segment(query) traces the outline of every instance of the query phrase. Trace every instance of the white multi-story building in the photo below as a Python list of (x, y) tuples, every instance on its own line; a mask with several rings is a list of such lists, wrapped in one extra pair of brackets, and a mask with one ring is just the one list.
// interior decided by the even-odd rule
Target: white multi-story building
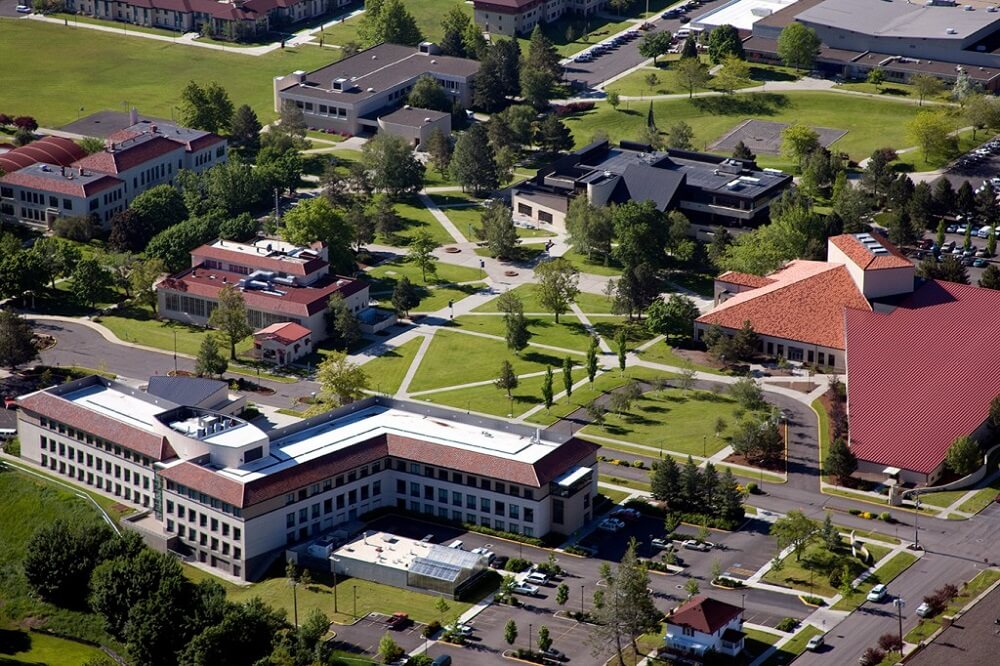
[(127, 504), (151, 510), (144, 526), (154, 525), (164, 546), (219, 572), (243, 579), (257, 579), (286, 547), (358, 519), (374, 509), (393, 508), (530, 536), (573, 532), (592, 518), (592, 503), (597, 491), (596, 445), (577, 439), (556, 438), (529, 428), (377, 396), (266, 434), (243, 419), (200, 407), (182, 405), (94, 376), (20, 397), (18, 428), (23, 457), (60, 475), (111, 494)]

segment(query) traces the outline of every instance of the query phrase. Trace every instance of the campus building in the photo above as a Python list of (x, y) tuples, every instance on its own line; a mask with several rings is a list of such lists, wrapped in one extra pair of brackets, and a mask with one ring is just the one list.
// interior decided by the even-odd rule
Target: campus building
[(227, 142), (222, 136), (169, 123), (140, 120), (133, 110), (133, 124), (106, 137), (104, 149), (66, 163), (64, 157), (75, 152), (62, 144), (47, 143), (43, 150), (10, 152), (0, 156), (4, 163), (33, 161), (0, 177), (0, 220), (49, 229), (58, 217), (89, 216), (107, 229), (114, 214), (124, 210), (135, 197), (154, 186), (172, 183), (181, 170), (203, 171), (227, 160)]
[(529, 34), (537, 24), (551, 23), (570, 13), (582, 16), (586, 16), (596, 13), (605, 7), (607, 0), (474, 0), (474, 23), (484, 31), (491, 34), (511, 37)]
[(232, 40), (244, 40), (263, 36), (273, 30), (321, 16), (334, 9), (349, 4), (349, 0), (95, 0), (66, 0), (67, 11), (101, 19), (186, 33), (193, 32), (216, 38)]
[(743, 611), (740, 607), (720, 601), (704, 595), (697, 595), (675, 609), (666, 619), (665, 647), (668, 653), (699, 660), (714, 653), (736, 658), (743, 651), (746, 634), (743, 630)]
[(406, 108), (406, 113), (399, 112), (418, 78), (429, 76), (436, 80), (454, 102), (467, 109), (472, 103), (472, 85), (480, 65), (474, 60), (443, 55), (435, 44), (425, 42), (416, 47), (383, 43), (311, 72), (297, 71), (273, 80), (274, 110), (279, 113), (286, 100), (295, 103), (302, 111), (307, 125), (312, 128), (334, 131), (344, 135), (372, 133), (381, 130), (400, 135), (414, 143), (422, 143), (435, 127), (450, 133), (450, 116), (430, 110)]
[[(245, 300), (249, 324), (256, 329), (266, 329), (275, 324), (293, 323), (308, 330), (312, 340), (301, 340), (300, 350), (326, 338), (328, 303), (331, 296), (338, 293), (355, 314), (369, 307), (369, 289), (366, 281), (330, 274), (327, 247), (320, 242), (304, 249), (275, 239), (261, 239), (249, 244), (219, 239), (191, 251), (191, 268), (169, 276), (156, 285), (159, 316), (187, 323), (207, 326), (210, 315), (217, 305), (219, 291), (228, 286), (239, 290)], [(296, 335), (292, 345), (305, 336)]]
[(511, 200), (515, 216), (526, 222), (556, 231), (565, 231), (569, 201), (576, 196), (586, 196), (592, 205), (600, 206), (629, 201), (653, 201), (659, 211), (680, 210), (693, 221), (715, 224), (746, 226), (768, 219), (770, 203), (792, 184), (792, 176), (773, 169), (760, 169), (751, 161), (681, 150), (654, 151), (646, 144), (623, 142), (617, 147), (601, 139), (540, 169), (536, 176), (512, 187)]
[(148, 538), (200, 565), (244, 580), (258, 579), (287, 547), (314, 538), (381, 508), (394, 508), (531, 536), (569, 534), (591, 520), (597, 489), (596, 445), (518, 425), (378, 396), (267, 433), (238, 417), (197, 406), (179, 404), (95, 375), (19, 397), (18, 428), (23, 457), (59, 476), (101, 490), (128, 505), (149, 510), (131, 523)]
[(823, 42), (815, 68), (827, 74), (849, 78), (864, 78), (872, 69), (881, 68), (887, 81), (904, 83), (917, 73), (932, 75), (950, 83), (955, 80), (959, 72), (965, 72), (972, 81), (991, 91), (1000, 90), (1000, 13), (994, 3), (981, 0), (929, 0), (925, 3), (906, 0), (800, 0), (753, 23), (751, 36), (744, 44), (748, 60), (778, 64), (777, 40), (782, 29), (794, 21), (813, 29)]

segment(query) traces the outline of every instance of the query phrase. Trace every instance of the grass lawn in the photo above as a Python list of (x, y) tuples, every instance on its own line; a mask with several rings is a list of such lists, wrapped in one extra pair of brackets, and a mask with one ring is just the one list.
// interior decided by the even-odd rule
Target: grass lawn
[(726, 439), (716, 437), (714, 424), (717, 417), (723, 417), (728, 424), (734, 424), (739, 420), (736, 415), (739, 405), (731, 398), (705, 391), (685, 391), (672, 389), (649, 392), (643, 395), (623, 417), (613, 413), (607, 414), (605, 423), (601, 426), (587, 425), (582, 432), (653, 446), (663, 444), (665, 450), (687, 455), (712, 455), (726, 446)]
[[(526, 316), (526, 321), (530, 335), (529, 343), (542, 344), (585, 353), (590, 344), (591, 336), (580, 321), (572, 314), (564, 314), (557, 325), (553, 316)], [(464, 329), (505, 337), (504, 318), (498, 315), (463, 315), (454, 321), (455, 325)]]
[(50, 18), (61, 19), (68, 22), (70, 27), (75, 27), (74, 23), (81, 23), (102, 26), (121, 30), (146, 33), (174, 38), (181, 37), (183, 33), (180, 31), (173, 31), (157, 28), (123, 23), (125, 22), (107, 21), (87, 16), (83, 16), (71, 13), (64, 13), (57, 12), (46, 15)]
[[(565, 15), (555, 21), (542, 24), (543, 31), (552, 42), (561, 56), (570, 56), (613, 35), (637, 25), (625, 19), (617, 20), (612, 16), (612, 12), (608, 12), (608, 17), (593, 15), (585, 18), (577, 16)], [(517, 40), (523, 54), (528, 54), (529, 40), (520, 36)], [(571, 36), (576, 36), (575, 40), (566, 39)]]
[(578, 270), (583, 273), (589, 273), (603, 276), (616, 277), (621, 274), (621, 265), (615, 260), (609, 257), (607, 265), (602, 261), (592, 261), (587, 257), (573, 250), (569, 250), (562, 256), (566, 259)]
[[(676, 375), (642, 367), (628, 367), (623, 375), (617, 371), (605, 372), (597, 375), (593, 383), (589, 383), (577, 388), (569, 398), (564, 397), (556, 401), (550, 409), (540, 411), (528, 418), (528, 422), (547, 426), (569, 415), (576, 410), (584, 407), (605, 392), (623, 385), (631, 379), (642, 379), (646, 380), (675, 377)], [(576, 370), (574, 374), (574, 380), (578, 381), (586, 377), (582, 370)], [(557, 387), (561, 390), (561, 384)]]
[(969, 513), (975, 514), (981, 511), (992, 503), (1000, 490), (1000, 479), (996, 479), (986, 487), (978, 491), (969, 499), (959, 506), (959, 510)]
[(647, 482), (641, 482), (636, 480), (616, 477), (613, 475), (599, 474), (599, 484), (609, 484), (611, 485), (630, 488), (634, 490), (645, 491), (650, 491), (650, 484)]
[(960, 594), (949, 605), (945, 611), (934, 617), (920, 619), (916, 627), (906, 634), (905, 642), (918, 643), (926, 639), (940, 627), (941, 619), (945, 616), (952, 616), (976, 597), (998, 580), (1000, 580), (1000, 572), (996, 569), (988, 569), (978, 573), (975, 577), (962, 586)]
[[(472, 6), (459, 0), (407, 0), (405, 7), (414, 18), (425, 40), (439, 43), (442, 36), (441, 19), (453, 7), (459, 7), (472, 18)], [(345, 45), (350, 42), (359, 42), (358, 33), (363, 14), (358, 14), (352, 18), (331, 27), (325, 28), (323, 32), (325, 44)]]
[[(60, 520), (83, 527), (95, 527), (103, 521), (90, 504), (57, 486), (0, 465), (0, 536), (0, 559), (4, 564), (0, 571), (0, 629), (18, 629), (23, 621), (31, 618), (32, 626), (97, 643), (114, 644), (104, 630), (102, 619), (89, 611), (61, 608), (41, 601), (32, 595), (20, 564), (25, 556), (27, 542), (38, 528)], [(31, 651), (19, 656), (15, 663), (79, 663), (75, 661), (52, 659), (54, 641), (34, 640), (36, 636), (32, 636)]]
[[(575, 302), (585, 314), (612, 314), (612, 304), (605, 296), (584, 292), (579, 292)], [(537, 284), (523, 284), (510, 291), (521, 299), (526, 313), (542, 313), (547, 311), (538, 299)], [(496, 298), (474, 309), (473, 312), (498, 312)]]
[(712, 298), (714, 294), (714, 276), (705, 273), (683, 272), (675, 272), (668, 276), (667, 281), (676, 285), (684, 288), (706, 298)]
[[(542, 402), (541, 388), (544, 381), (544, 375), (519, 379), (518, 387), (512, 391), (513, 404), (508, 400), (506, 392), (491, 384), (480, 386), (419, 395), (416, 399), (437, 404), (447, 405), (461, 409), (474, 411), (501, 416), (512, 414), (516, 417)], [(561, 372), (553, 369), (553, 391), (558, 391), (562, 381)]]
[(765, 652), (768, 648), (776, 643), (781, 637), (779, 635), (748, 628), (742, 629), (746, 635), (744, 646), (745, 650), (751, 661), (755, 659)]
[(921, 494), (919, 498), (920, 503), (936, 507), (944, 508), (949, 506), (954, 502), (968, 493), (968, 490), (958, 490), (956, 491), (945, 491)]
[(919, 559), (909, 552), (899, 552), (878, 569), (864, 582), (856, 588), (854, 592), (844, 597), (833, 606), (833, 610), (843, 610), (852, 611), (865, 601), (866, 595), (874, 585), (881, 583), (887, 584)]
[[(516, 356), (508, 350), (504, 341), (490, 339), (444, 330), (436, 334), (409, 388), (411, 392), (449, 387), (467, 383), (494, 379), (498, 373), (501, 361), (505, 359), (511, 362), (517, 375), (543, 371), (547, 366), (562, 367), (562, 356), (539, 350), (528, 348)], [(463, 360), (456, 364), (455, 359)]]
[(622, 491), (617, 490), (605, 487), (599, 484), (599, 492), (614, 503), (619, 504), (626, 500), (629, 494)]
[[(676, 55), (659, 58), (656, 66), (646, 66), (623, 77), (607, 87), (608, 92), (614, 91), (623, 96), (636, 97), (644, 97), (652, 95), (677, 94), (688, 93), (688, 89), (677, 75), (674, 65), (680, 58)], [(720, 89), (713, 84), (715, 78), (711, 77), (705, 87), (697, 87), (694, 92), (702, 92)], [(746, 78), (738, 88), (759, 86), (761, 82)], [(647, 79), (651, 74), (655, 75), (655, 82), (651, 87)], [(629, 109), (629, 102), (622, 100), (622, 107)], [(638, 108), (637, 104), (642, 104), (633, 100), (630, 108)]]
[[(415, 285), (436, 285), (478, 281), (483, 277), (480, 270), (437, 261), (435, 273), (427, 275), (428, 281), (424, 281), (420, 268), (403, 256), (380, 264), (367, 271), (368, 275), (384, 283), (388, 283), (388, 289), (391, 290), (397, 280), (405, 276)], [(382, 290), (383, 285), (378, 288)]]
[[(911, 145), (905, 125), (920, 110), (914, 105), (827, 92), (797, 91), (785, 93), (757, 93), (686, 99), (658, 100), (654, 102), (654, 115), (665, 123), (683, 120), (693, 127), (695, 148), (704, 148), (747, 118), (790, 123), (796, 121), (809, 125), (847, 130), (848, 134), (833, 144), (836, 149), (848, 153), (855, 161), (869, 156), (874, 149), (883, 146), (902, 148)], [(640, 138), (646, 121), (646, 107), (640, 110), (615, 110), (606, 104), (598, 104), (597, 109), (566, 119), (579, 148), (599, 131), (603, 131), (614, 141)]]
[[(818, 438), (819, 462), (821, 467), (826, 458), (826, 452), (830, 439), (830, 423), (829, 414), (820, 399), (816, 399), (810, 404), (817, 416), (818, 424)], [(821, 472), (821, 479), (824, 477)]]
[[(92, 491), (86, 487), (77, 484), (49, 473), (32, 468), (28, 468), (35, 474), (39, 474), (44, 477), (70, 485), (89, 496), (116, 524), (120, 524), (121, 519), (133, 513), (135, 509), (120, 503), (113, 499)], [(13, 466), (17, 466), (20, 463), (7, 463)]]
[(863, 573), (868, 566), (859, 559), (851, 556), (849, 547), (844, 539), (843, 547), (838, 554), (840, 558), (832, 557), (823, 543), (813, 542), (807, 547), (798, 560), (793, 552), (783, 559), (783, 564), (780, 570), (771, 569), (762, 578), (766, 582), (799, 590), (807, 593), (827, 597), (835, 596), (838, 592), (829, 582), (828, 577), (832, 566), (842, 567), (845, 563), (849, 566), (852, 580)]
[(82, 666), (89, 660), (104, 654), (100, 649), (73, 641), (44, 634), (31, 632), (20, 632), (16, 638), (11, 638), (11, 642), (24, 643), (27, 649), (10, 652), (5, 648), (0, 653), (0, 663), (4, 666), (12, 664), (29, 664), (35, 666), (46, 664), (57, 664), (61, 666)]
[[(355, 578), (338, 578), (337, 592), (338, 612), (333, 613), (333, 590), (332, 581), (320, 580), (318, 575), (314, 575), (315, 582), (309, 587), (299, 586), (297, 592), (298, 615), (301, 623), (314, 608), (320, 610), (333, 620), (342, 623), (351, 622), (353, 618), (355, 587), (357, 591), (357, 615), (363, 616), (371, 612), (385, 613), (404, 612), (416, 621), (426, 623), (440, 618), (440, 613), (433, 607), (438, 597)], [(289, 621), (293, 619), (293, 605), (292, 592), (287, 578), (279, 577), (265, 580), (250, 586), (230, 590), (227, 596), (231, 601), (242, 602), (258, 597), (273, 608), (286, 610)], [(472, 604), (449, 600), (450, 611), (445, 615), (450, 619), (468, 609)]]
[(771, 656), (768, 660), (764, 662), (764, 666), (774, 666), (791, 663), (795, 659), (804, 652), (806, 645), (811, 637), (825, 633), (812, 625), (805, 625), (801, 630), (796, 633), (794, 637), (787, 642)]
[[(262, 122), (274, 120), (272, 79), (300, 69), (310, 71), (337, 59), (336, 51), (305, 46), (276, 50), (264, 56), (254, 57), (230, 51), (226, 52), (90, 30), (81, 36), (82, 29), (34, 21), (4, 21), (4, 37), (0, 42), (0, 62), (18, 62), (18, 66), (5, 72), (4, 85), (5, 98), (18, 100), (17, 114), (32, 115), (44, 126), (57, 127), (77, 119), (81, 106), (88, 113), (104, 109), (123, 109), (123, 99), (146, 115), (171, 118), (171, 109), (179, 104), (181, 91), (190, 79), (202, 83), (220, 81), (236, 104), (248, 103), (256, 111)], [(46, 58), (24, 58), (19, 55), (30, 52), (39, 44), (45, 44)], [(435, 22), (440, 20), (440, 14), (434, 14)]]
[(364, 370), (376, 385), (377, 390), (381, 393), (392, 394), (396, 393), (422, 342), (422, 338), (417, 338), (392, 349), (363, 365)]
[[(930, 155), (925, 159), (921, 150), (914, 150), (900, 155), (898, 160), (891, 165), (896, 172), (929, 171), (945, 166), (950, 160), (959, 154), (969, 151), (976, 147), (992, 135), (984, 132), (977, 132), (975, 141), (971, 131), (966, 131), (958, 133), (958, 152), (953, 155)], [(960, 118), (954, 121), (959, 125), (966, 125)], [(957, 111), (951, 111), (952, 118), (957, 117)]]
[(439, 246), (454, 243), (455, 239), (451, 236), (429, 210), (424, 207), (416, 197), (395, 204), (395, 210), (400, 222), (401, 230), (395, 233), (393, 239), (379, 239), (380, 241), (391, 240), (390, 244), (407, 246), (415, 234), (421, 230), (427, 231)]
[[(176, 349), (180, 354), (197, 355), (203, 339), (210, 331), (202, 327), (192, 326), (170, 320), (158, 320), (153, 317), (152, 313), (144, 308), (132, 308), (122, 311), (122, 315), (101, 316), (98, 322), (111, 330), (115, 335), (124, 341), (173, 352), (176, 335)], [(249, 337), (237, 346), (237, 354), (248, 351), (253, 345)], [(224, 335), (218, 335), (220, 347), (227, 351), (228, 342)]]
[(694, 363), (676, 353), (672, 347), (665, 342), (659, 342), (642, 351), (638, 352), (640, 358), (644, 360), (683, 368), (689, 365), (694, 369), (701, 372), (723, 375), (725, 373), (718, 369), (706, 365)]

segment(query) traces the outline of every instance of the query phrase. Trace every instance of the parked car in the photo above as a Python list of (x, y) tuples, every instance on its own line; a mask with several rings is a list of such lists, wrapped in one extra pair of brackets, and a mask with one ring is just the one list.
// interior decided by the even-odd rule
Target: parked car
[(432, 534), (427, 534), (420, 540), (424, 543), (430, 543), (434, 540), (434, 535)]
[(878, 584), (871, 589), (867, 595), (867, 600), (873, 602), (881, 602), (887, 596), (887, 586), (884, 584)]
[(958, 228), (958, 225), (950, 225), (946, 227), (946, 231), (949, 233), (956, 233)]
[(436, 657), (432, 662), (432, 666), (452, 666), (452, 660), (451, 656), (447, 654), (443, 654)]
[(407, 613), (397, 612), (387, 619), (386, 623), (392, 630), (400, 630), (410, 624), (410, 619)]
[(640, 513), (635, 509), (623, 507), (616, 509), (610, 513), (610, 516), (617, 519), (625, 521), (632, 521), (640, 518)]
[(704, 542), (692, 539), (682, 541), (682, 546), (687, 549), (705, 552), (709, 551), (713, 548), (713, 544), (709, 542)]
[(530, 571), (525, 578), (526, 582), (536, 585), (546, 585), (549, 581), (549, 577), (545, 574), (539, 571)]
[(454, 623), (456, 624), (449, 625), (444, 628), (445, 633), (456, 633), (464, 636), (468, 636), (472, 634), (474, 630), (472, 626), (460, 623)]
[(489, 564), (495, 557), (495, 553), (484, 547), (479, 547), (472, 550), (471, 553), (484, 556)]
[(32, 8), (26, 5), (20, 4), (16, 6), (16, 13), (23, 13), (25, 14), (32, 12)]
[(924, 618), (932, 614), (932, 606), (926, 602), (922, 602), (915, 611), (918, 617)]
[(513, 588), (513, 592), (529, 596), (537, 596), (539, 593), (539, 588), (536, 586), (526, 582), (516, 584)]
[(557, 649), (551, 647), (541, 653), (545, 659), (561, 662), (569, 661), (567, 657), (564, 653)]
[(455, 540), (446, 547), (452, 549), (463, 550), (464, 542), (460, 540)]
[(496, 556), (489, 562), (489, 566), (494, 569), (503, 570), (509, 560), (509, 556)]
[(661, 538), (655, 538), (651, 540), (651, 545), (655, 548), (663, 550), (669, 550), (673, 548), (672, 542), (670, 540)]
[(599, 529), (611, 532), (616, 532), (624, 528), (624, 524), (622, 521), (615, 518), (607, 518), (598, 523), (598, 529)]
[(824, 644), (824, 635), (820, 634), (809, 639), (806, 646), (806, 650), (815, 652), (819, 650)]

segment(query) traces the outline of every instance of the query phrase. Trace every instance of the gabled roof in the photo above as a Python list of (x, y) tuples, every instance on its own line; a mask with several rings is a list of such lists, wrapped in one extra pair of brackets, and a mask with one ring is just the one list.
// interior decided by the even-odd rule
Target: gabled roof
[(305, 327), (293, 322), (279, 322), (257, 331), (253, 334), (255, 338), (260, 336), (265, 338), (274, 339), (283, 344), (288, 345), (311, 335), (311, 331)]
[(1000, 393), (1000, 291), (940, 281), (930, 281), (921, 285), (891, 313), (848, 311), (846, 322), (848, 350), (850, 437), (852, 451), (864, 461), (926, 473), (933, 472), (944, 459), (947, 449), (956, 437), (973, 433), (988, 417), (990, 400)]
[(706, 634), (713, 634), (743, 613), (740, 607), (702, 595), (698, 595), (681, 605), (667, 619), (668, 624), (681, 627), (687, 627)]
[(82, 176), (77, 169), (70, 167), (63, 171), (63, 167), (56, 167), (41, 163), (35, 163), (0, 178), (3, 183), (54, 194), (85, 198), (107, 190), (122, 186), (123, 182), (114, 176), (92, 172)]
[(660, 212), (664, 211), (673, 203), (678, 190), (684, 183), (686, 178), (684, 173), (655, 167), (641, 162), (636, 162), (628, 165), (624, 170), (611, 196), (611, 201), (620, 202), (631, 200), (639, 202), (652, 201)]
[(732, 271), (727, 271), (715, 278), (715, 281), (730, 284), (753, 288), (759, 288), (772, 284), (775, 280), (768, 277)]
[(845, 309), (871, 310), (871, 306), (860, 291), (844, 265), (824, 262), (796, 260), (766, 278), (773, 280), (769, 284), (737, 294), (696, 320), (700, 323), (736, 330), (740, 328), (748, 320), (758, 334), (836, 349), (845, 349), (844, 314)]
[(912, 268), (913, 264), (902, 252), (881, 235), (875, 234), (870, 234), (887, 253), (875, 254), (855, 235), (849, 234), (843, 234), (827, 239), (839, 249), (852, 261), (865, 271), (901, 268)]
[(212, 259), (231, 262), (238, 265), (251, 267), (256, 270), (267, 270), (285, 273), (296, 276), (307, 276), (322, 268), (327, 263), (319, 258), (313, 258), (306, 260), (279, 254), (272, 254), (259, 247), (259, 254), (251, 254), (238, 248), (247, 246), (233, 242), (233, 248), (221, 247), (216, 244), (205, 244), (191, 251), (192, 259), (196, 261), (206, 259)]
[(192, 406), (204, 406), (200, 404), (226, 386), (226, 382), (200, 377), (174, 376), (176, 377), (156, 375), (150, 378), (147, 387), (147, 393), (162, 398), (179, 405)]
[(116, 175), (134, 168), (175, 151), (184, 151), (184, 146), (159, 135), (133, 137), (104, 150), (89, 155), (75, 162), (75, 166), (103, 173)]

